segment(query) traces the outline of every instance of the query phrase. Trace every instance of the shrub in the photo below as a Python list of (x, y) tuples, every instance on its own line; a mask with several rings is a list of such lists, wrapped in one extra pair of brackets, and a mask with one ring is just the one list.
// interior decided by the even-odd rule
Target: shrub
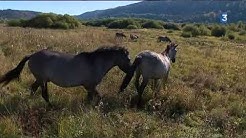
[(145, 28), (150, 28), (163, 29), (163, 27), (160, 22), (154, 21), (148, 21), (146, 22), (142, 25), (144, 29)]
[(65, 29), (69, 29), (69, 25), (67, 23), (63, 22), (55, 22), (52, 26), (52, 28), (58, 29), (57, 28)]
[(131, 19), (118, 19), (120, 20), (116, 20), (112, 22), (108, 25), (108, 28), (121, 29), (127, 28), (129, 25), (134, 25), (138, 27), (139, 29), (140, 25), (140, 24), (135, 21)]
[(178, 26), (178, 25), (171, 23), (166, 23), (168, 24), (164, 24), (163, 26), (166, 30), (167, 29), (180, 30)]
[(211, 32), (210, 31), (205, 25), (200, 25), (199, 27), (200, 35), (205, 35), (206, 36), (210, 35)]
[(238, 20), (237, 25), (238, 30), (243, 29), (245, 28), (245, 24), (241, 21), (239, 21)]
[(192, 36), (191, 32), (182, 32), (181, 36), (186, 38), (191, 37), (192, 37)]
[(168, 30), (167, 33), (173, 33), (173, 31), (172, 30)]
[(7, 22), (8, 27), (9, 26), (13, 26), (13, 27), (17, 26), (21, 26), (21, 24), (20, 20), (11, 20)]
[(192, 25), (188, 25), (183, 28), (183, 32), (191, 32), (189, 33), (193, 36), (191, 37), (195, 37), (199, 35), (200, 33), (198, 27)]
[(85, 23), (84, 24), (84, 25), (89, 26), (95, 26), (99, 27), (103, 25), (104, 26), (108, 27), (110, 23), (111, 23), (116, 20), (118, 19), (101, 19), (99, 20), (94, 20), (88, 21)]
[(181, 25), (182, 28), (186, 26), (185, 22), (184, 24), (183, 22)]
[(197, 23), (195, 24), (193, 25), (199, 27), (203, 24)]
[(227, 28), (232, 31), (237, 32), (239, 31), (237, 25), (234, 23), (232, 23), (228, 25)]
[(118, 21), (113, 21), (113, 22), (109, 24), (108, 28), (116, 28), (121, 29), (126, 28), (129, 24), (125, 22), (124, 22), (121, 20), (116, 20)]
[(50, 28), (52, 26), (53, 22), (50, 17), (39, 16), (41, 17), (34, 18), (28, 21), (26, 25), (26, 26), (40, 28)]
[(246, 31), (245, 30), (241, 30), (239, 33), (239, 35), (245, 35), (246, 33)]
[(127, 29), (137, 29), (139, 28), (135, 25), (129, 25), (128, 24)]
[(235, 38), (234, 34), (231, 33), (226, 36), (231, 40), (234, 40)]
[(57, 28), (64, 29), (73, 29), (79, 27), (81, 23), (76, 19), (73, 17), (66, 14), (64, 15), (58, 15), (50, 13), (48, 14), (41, 14), (29, 20), (15, 20), (9, 21), (8, 25), (11, 26), (29, 27), (38, 28), (52, 28), (59, 29)]
[(226, 28), (225, 27), (216, 25), (216, 26), (213, 27), (211, 31), (211, 35), (213, 36), (220, 37), (224, 36), (226, 33)]
[(0, 23), (5, 23), (5, 20), (0, 20)]

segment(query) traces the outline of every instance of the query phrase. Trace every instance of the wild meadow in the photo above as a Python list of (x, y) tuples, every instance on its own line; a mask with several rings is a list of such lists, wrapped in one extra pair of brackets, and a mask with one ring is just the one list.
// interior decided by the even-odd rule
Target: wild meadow
[[(13, 81), (9, 85), (0, 88), (0, 137), (8, 138), (19, 137), (60, 137), (62, 138), (97, 137), (169, 137), (174, 138), (179, 137), (186, 138), (200, 137), (204, 138), (233, 137), (246, 137), (246, 38), (245, 34), (231, 31), (236, 38), (231, 40), (228, 36), (220, 37), (215, 37), (210, 35), (191, 37), (184, 34), (182, 30), (150, 29), (108, 29), (104, 27), (97, 27), (81, 26), (80, 28), (68, 30), (52, 29), (37, 29), (31, 28), (11, 27), (1, 24), (0, 29), (0, 76), (16, 66), (24, 56), (45, 48), (62, 52), (77, 54), (83, 51), (92, 51), (102, 46), (112, 46), (118, 44), (124, 46), (129, 50), (132, 62), (138, 53), (144, 50), (151, 50), (157, 52), (162, 52), (166, 47), (167, 43), (163, 42), (157, 42), (157, 37), (161, 35), (167, 35), (170, 39), (179, 44), (176, 61), (172, 66), (166, 87), (162, 87), (159, 98), (153, 98), (152, 85), (148, 85), (143, 95), (144, 99), (144, 108), (140, 109), (129, 107), (135, 100), (137, 94), (133, 83), (134, 79), (123, 93), (118, 94), (119, 87), (125, 74), (116, 67), (109, 71), (97, 89), (103, 97), (98, 107), (86, 103), (86, 90), (82, 87), (66, 88), (62, 88), (50, 83), (48, 85), (48, 90), (53, 107), (49, 108), (41, 96), (40, 89), (34, 96), (30, 96), (30, 86), (33, 82), (34, 78), (26, 66), (23, 71), (19, 80)], [(115, 40), (115, 32), (122, 31), (128, 36), (123, 40)], [(138, 41), (132, 41), (128, 38), (130, 33), (139, 35)]]

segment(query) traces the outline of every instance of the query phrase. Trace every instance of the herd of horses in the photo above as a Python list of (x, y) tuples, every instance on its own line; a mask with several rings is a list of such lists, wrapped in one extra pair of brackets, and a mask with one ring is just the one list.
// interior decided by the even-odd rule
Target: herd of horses
[[(51, 82), (60, 87), (69, 87), (84, 86), (88, 93), (87, 98), (88, 102), (91, 102), (96, 96), (100, 98), (101, 97), (96, 88), (97, 86), (102, 80), (109, 70), (116, 66), (126, 74), (120, 87), (119, 92), (123, 92), (130, 82), (136, 71), (135, 87), (138, 93), (138, 97), (137, 106), (140, 107), (142, 103), (142, 94), (150, 79), (154, 79), (155, 91), (155, 97), (160, 90), (160, 82), (162, 81), (166, 82), (169, 74), (171, 62), (175, 63), (176, 53), (176, 48), (178, 45), (174, 43), (169, 43), (164, 51), (158, 53), (147, 50), (140, 52), (136, 57), (133, 63), (131, 63), (128, 50), (126, 48), (118, 46), (112, 46), (102, 47), (90, 52), (82, 52), (76, 55), (52, 51), (45, 49), (24, 57), (15, 68), (9, 71), (0, 78), (0, 84), (7, 85), (11, 81), (19, 77), (27, 61), (28, 61), (28, 66), (35, 79), (35, 80), (31, 86), (31, 96), (35, 93), (39, 87), (41, 88), (42, 96), (46, 102), (50, 105), (47, 83)], [(127, 37), (122, 33), (116, 33), (116, 37)], [(140, 82), (141, 75), (143, 79), (141, 83)], [(157, 38), (162, 41), (163, 41), (163, 38)], [(133, 34), (131, 37), (135, 37)]]
[[(157, 39), (158, 42), (167, 42), (171, 43), (172, 42), (170, 38), (166, 36), (159, 36)], [(124, 34), (126, 33), (120, 32), (116, 32), (115, 37), (116, 40), (123, 40), (121, 39), (126, 38), (128, 37)], [(131, 40), (135, 41), (140, 37), (138, 35), (134, 34), (130, 34), (130, 38)]]

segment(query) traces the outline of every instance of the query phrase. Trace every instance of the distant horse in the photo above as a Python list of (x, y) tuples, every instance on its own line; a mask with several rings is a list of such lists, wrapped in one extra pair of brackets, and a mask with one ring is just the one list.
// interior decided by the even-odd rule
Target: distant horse
[(130, 34), (130, 39), (133, 40), (133, 41), (138, 39), (140, 37), (138, 35), (134, 34)]
[(115, 37), (117, 39), (121, 39), (126, 38), (126, 35), (122, 32), (116, 32)]
[(171, 42), (171, 39), (169, 37), (165, 36), (159, 36), (158, 38), (158, 42)]
[[(130, 70), (126, 75), (120, 88), (120, 92), (122, 92), (127, 86), (131, 80), (134, 74), (134, 73), (136, 69), (136, 77), (135, 86), (137, 90), (138, 94), (138, 106), (141, 106), (142, 94), (147, 84), (150, 79), (154, 79), (155, 89), (159, 80), (163, 80), (166, 83), (170, 69), (171, 60), (174, 64), (176, 57), (176, 50), (177, 44), (172, 43), (168, 45), (167, 44), (166, 50), (159, 54), (148, 50), (142, 52), (137, 55), (132, 66)], [(140, 86), (139, 85), (139, 81), (141, 74), (143, 78), (143, 80)], [(155, 91), (155, 96), (160, 90), (160, 86), (158, 86), (158, 88), (156, 92)]]
[(0, 84), (3, 83), (6, 85), (11, 81), (16, 78), (18, 78), (26, 62), (29, 60), (28, 65), (30, 70), (34, 76), (36, 80), (31, 86), (31, 94), (34, 94), (40, 86), (42, 91), (42, 96), (49, 105), (50, 105), (48, 93), (47, 88), (47, 82), (51, 82), (61, 87), (67, 87), (84, 86), (88, 93), (87, 100), (92, 101), (94, 96), (99, 95), (97, 89), (96, 91), (96, 86), (100, 83), (102, 79), (109, 70), (115, 66), (118, 66), (123, 72), (127, 73), (130, 68), (131, 64), (129, 56), (129, 52), (124, 48), (115, 46), (113, 47), (103, 47), (96, 50), (92, 52), (83, 52), (76, 55), (62, 53), (54, 51), (50, 51), (46, 49), (39, 51), (31, 55), (24, 57), (17, 66), (17, 67), (10, 71), (0, 78)]

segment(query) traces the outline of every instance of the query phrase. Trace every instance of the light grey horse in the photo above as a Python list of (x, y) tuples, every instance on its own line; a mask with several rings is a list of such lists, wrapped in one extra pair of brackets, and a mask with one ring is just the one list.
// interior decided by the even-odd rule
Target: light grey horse
[[(170, 43), (165, 50), (161, 54), (157, 53), (147, 50), (142, 52), (137, 55), (132, 66), (130, 70), (125, 77), (122, 84), (120, 88), (120, 92), (122, 92), (127, 86), (131, 80), (134, 74), (134, 73), (136, 69), (136, 77), (135, 86), (137, 90), (138, 94), (138, 106), (140, 106), (141, 105), (142, 95), (143, 92), (150, 79), (154, 79), (155, 85), (156, 85), (159, 80), (167, 81), (168, 75), (169, 74), (171, 61), (175, 63), (176, 55), (176, 47), (179, 45), (172, 43)], [(143, 80), (140, 86), (139, 85), (139, 81), (141, 74), (143, 78)], [(155, 94), (156, 95), (160, 90), (160, 86), (159, 86)]]
[(165, 36), (159, 36), (158, 38), (158, 42), (171, 42), (171, 39), (169, 37)]
[(50, 51), (46, 49), (37, 52), (31, 55), (24, 57), (21, 61), (17, 66), (17, 67), (10, 71), (0, 78), (0, 83), (4, 83), (6, 86), (12, 79), (18, 78), (26, 62), (29, 60), (28, 65), (30, 70), (34, 76), (36, 80), (31, 86), (31, 93), (32, 95), (40, 86), (42, 91), (42, 96), (49, 105), (50, 105), (48, 93), (47, 88), (47, 82), (51, 82), (59, 86), (63, 87), (67, 87), (84, 86), (88, 93), (87, 100), (91, 101), (95, 95), (99, 95), (95, 87), (100, 83), (102, 79), (109, 70), (115, 66), (118, 66), (123, 72), (127, 73), (131, 66), (130, 58), (129, 57), (129, 53), (126, 49), (122, 47), (115, 47), (103, 47), (96, 50), (92, 52), (83, 52), (79, 54), (75, 55), (67, 54), (54, 51)]
[(130, 34), (130, 39), (134, 41), (138, 39), (140, 37), (138, 35), (134, 34)]

